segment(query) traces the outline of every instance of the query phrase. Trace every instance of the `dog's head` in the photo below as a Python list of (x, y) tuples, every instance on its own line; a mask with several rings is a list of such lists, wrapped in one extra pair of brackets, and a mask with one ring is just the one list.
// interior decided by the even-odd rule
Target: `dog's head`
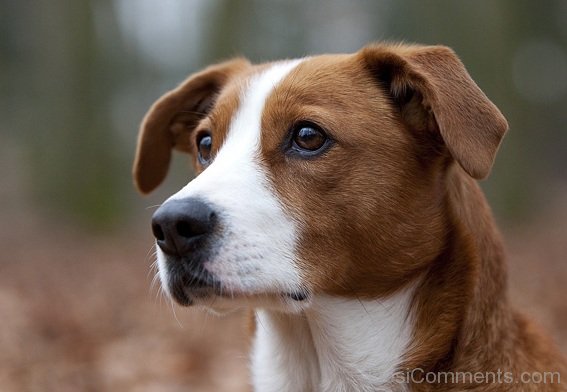
[(172, 148), (190, 153), (198, 176), (168, 200), (154, 213), (153, 222), (161, 280), (167, 292), (182, 304), (198, 303), (221, 307), (245, 304), (292, 310), (309, 303), (309, 298), (319, 293), (362, 298), (378, 298), (398, 289), (427, 266), (440, 252), (447, 233), (445, 207), (446, 173), (455, 162), (474, 179), (487, 176), (508, 123), (472, 80), (454, 53), (445, 47), (373, 45), (351, 55), (329, 55), (257, 65), (238, 59), (210, 67), (192, 76), (153, 105), (141, 125), (134, 168), (135, 184), (145, 194), (158, 186), (167, 173)]

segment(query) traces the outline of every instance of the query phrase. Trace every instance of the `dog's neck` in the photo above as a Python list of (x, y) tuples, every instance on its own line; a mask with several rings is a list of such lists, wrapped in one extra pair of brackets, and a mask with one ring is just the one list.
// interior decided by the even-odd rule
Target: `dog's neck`
[(315, 296), (309, 309), (299, 314), (285, 314), (275, 311), (257, 310), (256, 337), (253, 359), (254, 383), (258, 391), (391, 391), (390, 385), (410, 343), (412, 334), (410, 312), (413, 290), (409, 287), (386, 299), (374, 301)]
[[(253, 358), (254, 383), (258, 391), (294, 390), (331, 391), (403, 391), (411, 388), (406, 382), (396, 383), (398, 377), (396, 372), (418, 368), (428, 371), (454, 370), (473, 363), (480, 370), (500, 364), (483, 362), (477, 347), (501, 348), (508, 339), (499, 334), (513, 323), (506, 296), (506, 277), (500, 240), (484, 198), (477, 184), (456, 172), (448, 181), (449, 218), (453, 226), (444, 251), (421, 278), (386, 299), (370, 301), (316, 296), (309, 310), (293, 315), (264, 310), (257, 311), (256, 336)], [(499, 326), (490, 332), (485, 329), (486, 322)], [(468, 207), (462, 211), (456, 208), (463, 205)]]
[[(505, 361), (498, 363), (498, 352), (512, 336), (513, 313), (508, 302), (506, 269), (502, 241), (494, 223), (491, 212), (477, 183), (463, 173), (459, 167), (455, 166), (448, 172), (447, 183), (446, 207), (449, 232), (443, 252), (432, 264), (417, 291), (415, 306), (415, 340), (404, 365), (408, 368), (422, 368), (426, 371), (454, 370), (466, 367), (468, 371), (479, 370), (502, 365)], [(486, 361), (480, 356), (488, 353)]]

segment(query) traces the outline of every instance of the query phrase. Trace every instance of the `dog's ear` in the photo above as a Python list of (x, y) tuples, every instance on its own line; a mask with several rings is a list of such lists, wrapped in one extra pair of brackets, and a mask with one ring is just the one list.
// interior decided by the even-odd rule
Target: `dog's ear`
[(365, 65), (380, 82), (400, 109), (403, 121), (413, 128), (434, 128), (439, 134), (451, 155), (469, 175), (477, 179), (485, 178), (489, 173), (502, 138), (509, 127), (506, 120), (498, 109), (486, 96), (474, 82), (457, 56), (451, 49), (441, 46), (383, 46), (377, 45), (363, 48), (359, 53)]
[(211, 66), (191, 76), (175, 89), (168, 92), (153, 104), (143, 120), (139, 131), (137, 147), (133, 168), (133, 174), (135, 185), (141, 193), (149, 193), (161, 183), (167, 174), (173, 148), (181, 151), (190, 152), (190, 134), (200, 121), (212, 108), (217, 95), (226, 83), (235, 75), (245, 70), (250, 65), (247, 60), (240, 58)]

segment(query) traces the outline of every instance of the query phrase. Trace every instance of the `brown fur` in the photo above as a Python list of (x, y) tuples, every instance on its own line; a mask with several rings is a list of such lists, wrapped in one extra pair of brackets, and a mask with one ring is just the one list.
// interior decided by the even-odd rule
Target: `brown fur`
[[(560, 371), (567, 381), (566, 363), (533, 325), (511, 309), (507, 296), (503, 247), (488, 206), (474, 179), (487, 177), (507, 124), (503, 116), (472, 80), (455, 54), (446, 47), (370, 45), (354, 55), (317, 56), (302, 62), (276, 89), (267, 100), (262, 119), (261, 159), (287, 212), (301, 224), (297, 255), (310, 292), (364, 299), (382, 298), (413, 282), (419, 283), (414, 299), (415, 337), (402, 367), (438, 371), (511, 371), (517, 376), (522, 372)], [(172, 146), (195, 154), (195, 136), (203, 129), (213, 131), (216, 150), (221, 146), (231, 118), (238, 105), (238, 93), (247, 79), (265, 66), (253, 67), (242, 59), (205, 69), (155, 104), (143, 122), (133, 175), (140, 190), (149, 193), (165, 176)], [(318, 123), (335, 142), (323, 156), (308, 161), (283, 154), (282, 141), (296, 122), (306, 120)], [(423, 384), (412, 385), (412, 391), (455, 391), (464, 389), (503, 390), (509, 385), (498, 384), (462, 385)], [(559, 384), (509, 384), (510, 390), (566, 390)]]

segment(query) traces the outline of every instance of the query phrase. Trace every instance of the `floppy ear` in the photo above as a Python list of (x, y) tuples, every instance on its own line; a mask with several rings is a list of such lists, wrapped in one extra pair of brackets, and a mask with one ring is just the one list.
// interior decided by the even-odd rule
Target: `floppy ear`
[(133, 174), (135, 185), (141, 193), (149, 193), (161, 183), (167, 174), (173, 148), (186, 152), (190, 152), (190, 134), (200, 121), (211, 109), (218, 93), (231, 77), (244, 70), (250, 65), (246, 59), (237, 58), (217, 65), (211, 66), (191, 76), (178, 87), (167, 93), (154, 103), (144, 118), (139, 131), (137, 147), (133, 168)]
[(477, 179), (485, 178), (489, 173), (502, 138), (508, 128), (508, 124), (499, 110), (486, 96), (474, 82), (459, 59), (451, 49), (441, 46), (377, 46), (364, 47), (359, 53), (368, 68), (379, 79), (401, 111), (402, 119), (411, 127), (435, 128), (452, 156), (469, 175)]

